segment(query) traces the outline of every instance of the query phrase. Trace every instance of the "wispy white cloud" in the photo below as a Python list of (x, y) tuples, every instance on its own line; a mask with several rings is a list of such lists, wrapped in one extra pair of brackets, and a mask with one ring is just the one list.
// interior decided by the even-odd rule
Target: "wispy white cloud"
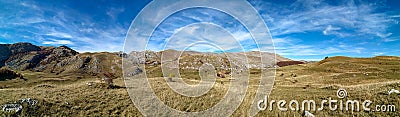
[(280, 38), (276, 39), (273, 39), (279, 41), (276, 43), (276, 52), (282, 55), (287, 56), (322, 56), (332, 54), (341, 54), (345, 53), (350, 54), (358, 54), (365, 53), (366, 49), (367, 48), (361, 47), (355, 47), (353, 43), (353, 45), (349, 45), (344, 43), (339, 43), (328, 46), (323, 46), (326, 44), (315, 44), (311, 45), (303, 44), (297, 41), (295, 41), (299, 39), (285, 38)]
[(393, 35), (393, 33), (389, 33), (385, 34), (377, 33), (376, 35), (381, 39), (382, 39), (383, 42), (391, 42), (399, 40), (399, 37), (395, 37), (391, 36)]
[(71, 45), (74, 43), (68, 40), (58, 40), (54, 39), (51, 41), (44, 41), (43, 44), (58, 45)]
[[(11, 14), (14, 17), (9, 17), (10, 15), (0, 14), (0, 22), (1, 24), (0, 29), (5, 28), (8, 30), (15, 30), (18, 34), (9, 35), (7, 39), (25, 39), (20, 41), (25, 41), (38, 44), (53, 45), (68, 45), (77, 50), (83, 52), (106, 51), (122, 51), (123, 43), (127, 29), (127, 27), (117, 23), (113, 18), (117, 18), (120, 13), (125, 11), (125, 9), (121, 7), (111, 7), (107, 10), (105, 10), (104, 14), (110, 16), (108, 17), (114, 21), (107, 21), (107, 19), (102, 19), (106, 21), (100, 21), (97, 19), (93, 18), (92, 14), (86, 14), (69, 7), (70, 6), (55, 7), (53, 6), (39, 5), (37, 1), (26, 1), (22, 2), (7, 2), (12, 9), (24, 9), (22, 10), (12, 10)], [(8, 19), (1, 19), (3, 18), (10, 18)], [(18, 40), (14, 41), (18, 43)], [(1, 22), (6, 21), (8, 22)]]
[(382, 52), (374, 52), (374, 56), (378, 56), (383, 55), (385, 54)]
[[(269, 22), (269, 20), (266, 20), (270, 27), (273, 36), (278, 36), (298, 33), (302, 33), (315, 31), (319, 31), (326, 35), (331, 31), (335, 31), (329, 34), (340, 36), (338, 37), (376, 36), (377, 33), (378, 32), (382, 34), (389, 33), (387, 29), (393, 24), (395, 20), (388, 19), (389, 15), (384, 12), (375, 12), (376, 7), (368, 3), (364, 3), (360, 1), (360, 4), (356, 4), (352, 1), (348, 1), (343, 3), (339, 3), (339, 5), (332, 5), (316, 0), (298, 0), (289, 7), (278, 6), (275, 4), (271, 4), (263, 2), (253, 2), (256, 4), (256, 8), (260, 10), (262, 15), (266, 15), (274, 18), (273, 22)], [(396, 15), (390, 17), (397, 17)], [(341, 29), (345, 29), (341, 31)]]
[[(275, 43), (278, 54), (303, 56), (306, 55), (320, 55), (340, 53), (365, 53), (369, 48), (361, 45), (375, 42), (382, 43), (386, 43), (398, 41), (398, 33), (388, 29), (394, 24), (399, 24), (399, 15), (390, 15), (385, 11), (376, 11), (379, 6), (361, 1), (356, 2), (350, 1), (335, 1), (339, 3), (333, 5), (323, 1), (315, 0), (299, 0), (291, 4), (285, 4), (262, 1), (250, 1), (256, 8), (268, 26)], [(114, 21), (120, 18), (121, 13), (126, 12), (128, 8), (120, 7), (110, 7), (103, 9), (102, 14), (111, 19), (105, 21), (93, 18), (92, 14), (85, 14), (78, 11), (70, 10), (63, 10), (63, 8), (45, 6), (41, 6), (34, 1), (15, 2), (1, 1), (9, 4), (22, 7), (28, 10), (23, 10), (5, 15), (0, 14), (0, 29), (7, 28), (13, 28), (22, 33), (19, 35), (11, 35), (5, 32), (0, 31), (1, 37), (25, 38), (41, 44), (68, 44), (74, 49), (81, 51), (121, 51), (127, 28)], [(229, 49), (237, 48), (236, 41), (248, 50), (254, 50), (257, 48), (254, 41), (246, 29), (237, 20), (222, 12), (202, 9), (191, 9), (191, 10), (180, 14), (165, 20), (155, 31), (153, 35), (142, 33), (143, 31), (136, 27), (131, 27), (131, 31), (136, 35), (128, 35), (128, 38), (138, 38), (135, 43), (146, 43), (146, 38), (152, 36), (153, 43), (148, 45), (148, 48), (160, 49), (166, 41), (166, 38), (174, 35), (182, 40), (173, 41), (174, 45), (186, 45), (197, 39), (209, 40)], [(167, 5), (158, 9), (156, 13), (145, 13), (143, 15), (152, 17), (145, 19), (140, 19), (141, 26), (145, 27), (157, 24), (161, 17), (165, 16), (169, 12), (175, 10), (173, 7), (183, 5), (177, 3)], [(196, 25), (185, 27), (190, 23), (203, 22), (212, 23), (221, 26), (224, 30)], [(240, 4), (225, 3), (221, 5), (227, 9), (235, 7), (240, 8)], [(249, 25), (253, 27), (260, 27), (264, 25), (264, 22), (251, 21)], [(242, 10), (238, 13), (244, 18), (252, 17), (247, 10)], [(271, 47), (271, 41), (259, 42), (259, 45), (266, 45), (266, 47)], [(333, 40), (335, 42), (324, 43), (329, 40)], [(146, 45), (138, 45), (134, 47), (141, 47)], [(255, 32), (252, 36), (259, 35)], [(15, 17), (9, 17), (16, 13)]]
[(396, 18), (400, 18), (400, 15), (394, 15), (392, 16), (389, 17)]
[(45, 35), (50, 36), (61, 38), (69, 38), (69, 39), (74, 37), (69, 34), (60, 32), (53, 32)]
[(400, 37), (392, 37), (388, 38), (383, 38), (383, 41), (386, 42), (392, 42), (396, 41), (400, 39)]
[[(227, 35), (221, 35), (220, 31), (208, 31), (212, 29), (206, 28), (206, 35), (198, 36), (198, 38), (208, 39), (213, 40), (209, 42), (214, 42), (217, 40), (226, 43), (235, 43), (235, 41), (239, 41), (243, 46), (247, 50), (253, 50), (258, 47), (252, 37), (252, 36), (257, 37), (258, 42), (258, 46), (261, 46), (262, 51), (270, 51), (271, 47), (268, 48), (267, 46), (272, 46), (272, 42), (268, 34), (267, 36), (265, 30), (254, 30), (263, 28), (264, 24), (263, 20), (257, 20), (258, 17), (255, 10), (250, 7), (246, 7), (247, 3), (237, 4), (239, 2), (222, 2), (202, 1), (197, 4), (209, 5), (211, 7), (217, 8), (220, 10), (214, 10), (206, 8), (201, 8), (187, 9), (179, 12), (170, 16), (165, 20), (160, 18), (166, 17), (175, 10), (179, 10), (179, 7), (191, 6), (192, 4), (185, 2), (178, 2), (169, 4), (164, 7), (158, 9), (160, 10), (151, 10), (151, 12), (147, 12), (147, 10), (143, 10), (142, 15), (147, 18), (136, 19), (136, 20), (142, 22), (135, 27), (141, 27), (141, 29), (145, 27), (157, 25), (158, 21), (164, 21), (159, 26), (152, 36), (151, 41), (148, 46), (150, 48), (156, 48), (163, 43), (165, 39), (171, 36), (183, 27), (187, 25), (192, 23), (203, 22), (208, 22), (213, 23), (220, 26), (231, 34)], [(145, 41), (146, 37), (141, 37), (137, 34), (134, 34), (140, 37), (134, 38), (137, 40), (142, 39)], [(187, 29), (189, 35), (191, 33), (197, 28), (192, 28), (191, 30)], [(143, 30), (141, 30), (136, 33), (143, 34)], [(152, 7), (162, 6), (160, 2), (158, 5)], [(188, 39), (182, 37), (181, 39), (188, 40)], [(141, 47), (139, 44), (134, 47)], [(227, 46), (225, 46), (229, 49), (234, 49)], [(247, 31), (245, 25), (247, 27), (249, 31)], [(249, 32), (253, 33), (251, 36)], [(226, 45), (225, 43), (220, 45)], [(161, 34), (158, 32), (162, 32)], [(228, 12), (233, 11), (235, 12)]]
[[(214, 24), (202, 23), (196, 23), (198, 24), (193, 24), (182, 28), (169, 39), (167, 43), (163, 43), (162, 45), (166, 44), (166, 48), (164, 49), (170, 49), (183, 50), (187, 47), (193, 44), (195, 44), (201, 42), (203, 46), (192, 46), (196, 48), (189, 48), (192, 49), (197, 49), (197, 51), (209, 51), (213, 52), (220, 51), (224, 51), (222, 50), (218, 50), (221, 48), (225, 50), (225, 51), (230, 50), (242, 50), (242, 45), (237, 42), (241, 40), (236, 38), (241, 38), (241, 36), (242, 32), (239, 32), (231, 33), (219, 26)], [(158, 48), (155, 50), (164, 50), (163, 46), (159, 46), (159, 43), (149, 43), (148, 47), (154, 47)], [(216, 48), (209, 48), (210, 43), (212, 45), (219, 46)], [(204, 47), (203, 50), (199, 48)], [(238, 36), (239, 34), (239, 37), (235, 37), (235, 35)], [(151, 49), (153, 48), (148, 48)]]
[(287, 40), (282, 38), (273, 38), (273, 42), (276, 44), (281, 43), (287, 43), (291, 40)]
[(333, 26), (329, 25), (328, 26), (323, 32), (324, 35), (327, 35), (332, 31), (340, 30), (342, 28), (331, 27)]
[(125, 8), (121, 7), (122, 8), (117, 8), (111, 7), (113, 8), (109, 8), (106, 13), (107, 15), (111, 17), (111, 18), (115, 20), (119, 14), (125, 11)]
[[(330, 54), (337, 54), (335, 55), (346, 54), (351, 55), (362, 54), (366, 55), (372, 51), (374, 51), (368, 42), (378, 44), (382, 42), (393, 42), (399, 39), (389, 28), (399, 23), (398, 15), (389, 15), (391, 11), (378, 11), (380, 6), (362, 1), (358, 1), (357, 4), (352, 1), (341, 1), (334, 5), (318, 0), (298, 0), (290, 6), (284, 5), (278, 5), (270, 2), (260, 1), (251, 1), (259, 11), (268, 25), (274, 39), (277, 53), (287, 56), (313, 56), (318, 57)], [(317, 36), (318, 31), (325, 36)]]
[(280, 48), (278, 46), (276, 49), (277, 53), (278, 53), (281, 55), (300, 56), (320, 55), (338, 54), (344, 54), (342, 53), (353, 54), (359, 54), (361, 53), (366, 49), (361, 47), (353, 48), (349, 48), (331, 47), (327, 47), (321, 48), (309, 46), (303, 45), (295, 45), (297, 46), (292, 46)]
[(20, 6), (21, 4), (22, 6), (36, 10), (40, 10), (40, 8), (35, 4), (31, 2), (28, 2), (30, 3), (23, 1), (25, 2), (20, 2)]
[(6, 32), (2, 34), (1, 33), (0, 37), (5, 38), (7, 39), (11, 37), (8, 33), (9, 32)]
[[(273, 37), (278, 37), (274, 39), (277, 53), (285, 55), (303, 56), (314, 55), (341, 54), (345, 53), (352, 54), (360, 54), (368, 52), (368, 48), (364, 46), (366, 44), (353, 44), (373, 41), (379, 37), (384, 42), (394, 41), (397, 39), (388, 34), (394, 33), (387, 29), (394, 24), (397, 20), (390, 19), (390, 15), (385, 12), (376, 12), (377, 7), (361, 1), (356, 4), (351, 1), (346, 1), (333, 5), (325, 2), (313, 0), (299, 0), (291, 5), (285, 5), (262, 1), (251, 1), (267, 24)], [(202, 12), (195, 11), (193, 12), (184, 12), (182, 16), (172, 17), (175, 22), (169, 22), (167, 18), (156, 31), (153, 40), (154, 44), (149, 44), (147, 47), (160, 49), (165, 41), (162, 41), (176, 33), (183, 33), (173, 36), (187, 41), (174, 41), (174, 45), (184, 45), (193, 42), (189, 41), (191, 38), (214, 39), (210, 42), (215, 42), (217, 39), (222, 41), (229, 42), (232, 37), (227, 35), (222, 36), (220, 31), (208, 31), (206, 36), (201, 36), (200, 30), (205, 29), (194, 26), (187, 28), (183, 28), (188, 24), (198, 21), (203, 22), (211, 22), (221, 26), (225, 29), (242, 44), (246, 44), (246, 46), (241, 46), (249, 50), (255, 50), (256, 46), (251, 36), (247, 31), (243, 30), (241, 26), (238, 22), (230, 21), (229, 17), (225, 16), (221, 13), (209, 11), (202, 9)], [(175, 6), (180, 4), (173, 4), (155, 13), (143, 14), (152, 16), (155, 18), (143, 19), (146, 23), (157, 24), (156, 20), (164, 16)], [(264, 22), (252, 22), (251, 26), (262, 26)], [(241, 17), (249, 17), (244, 10)], [(230, 45), (226, 45), (226, 47), (235, 47)], [(164, 34), (156, 34), (161, 31)], [(327, 43), (330, 40), (336, 41)], [(304, 37), (300, 36), (311, 34)], [(223, 23), (217, 22), (222, 20)], [(179, 46), (174, 47), (183, 48)]]

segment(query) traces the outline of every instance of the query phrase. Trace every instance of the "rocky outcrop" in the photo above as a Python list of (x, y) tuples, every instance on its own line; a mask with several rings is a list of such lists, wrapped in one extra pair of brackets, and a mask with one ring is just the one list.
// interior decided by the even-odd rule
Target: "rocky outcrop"
[(20, 71), (25, 70), (29, 70), (37, 72), (54, 73), (58, 74), (69, 73), (73, 73), (86, 74), (96, 76), (102, 73), (107, 72), (112, 73), (116, 76), (120, 77), (122, 72), (122, 59), (125, 55), (120, 58), (120, 54), (116, 53), (100, 52), (102, 53), (83, 53), (81, 54), (70, 48), (66, 46), (55, 47), (51, 47), (37, 46), (27, 43), (18, 43), (16, 44), (4, 44), (0, 45), (1, 50), (1, 54), (0, 59), (5, 66), (11, 69)]
[(46, 57), (46, 54), (41, 53), (37, 51), (32, 51), (34, 52), (19, 53), (11, 55), (5, 63), (6, 66), (12, 69), (17, 70), (24, 70), (31, 69), (37, 66), (40, 61)]
[(129, 77), (130, 76), (135, 76), (135, 75), (143, 73), (143, 70), (137, 67), (135, 67), (134, 70), (124, 72), (127, 73), (125, 75)]
[(40, 60), (42, 56), (30, 52), (36, 52), (41, 50), (41, 48), (37, 46), (33, 45), (29, 43), (17, 43), (15, 44), (0, 44), (0, 54), (1, 52), (0, 59), (0, 66), (4, 66), (4, 65), (8, 66), (13, 69), (21, 70), (31, 68)]
[(8, 67), (12, 69), (19, 70), (29, 70), (40, 71), (44, 71), (49, 68), (50, 70), (52, 66), (53, 68), (52, 63), (56, 64), (67, 58), (74, 56), (78, 54), (79, 53), (71, 49), (66, 46), (54, 47), (40, 47), (27, 43), (19, 43), (15, 44), (12, 44), (8, 45), (9, 51), (10, 49), (11, 54), (4, 63)]
[(63, 64), (69, 64), (67, 63), (61, 63), (67, 59), (70, 59), (79, 54), (79, 53), (72, 49), (66, 46), (61, 46), (56, 48), (52, 47), (44, 48), (41, 52), (40, 50), (41, 55), (45, 56), (39, 62), (33, 69), (35, 71), (41, 71), (39, 72), (45, 71), (50, 72), (54, 72), (54, 67), (59, 67), (66, 66)]
[[(285, 61), (290, 61), (290, 59), (284, 58), (280, 56), (273, 53), (253, 51), (249, 52), (227, 53), (206, 53), (190, 51), (186, 51), (182, 53), (180, 51), (172, 50), (164, 50), (166, 51), (155, 52), (151, 51), (137, 52), (132, 52), (127, 56), (125, 60), (129, 61), (133, 64), (145, 64), (151, 66), (155, 66), (159, 65), (163, 62), (163, 66), (172, 68), (189, 69), (197, 70), (201, 65), (205, 63), (209, 63), (218, 69), (223, 70), (228, 70), (232, 69), (235, 70), (242, 71), (246, 69), (260, 69), (273, 68), (276, 64), (276, 62)], [(163, 59), (163, 61), (160, 60)]]
[(9, 48), (10, 49), (12, 54), (14, 55), (19, 53), (23, 53), (35, 51), (40, 51), (41, 49), (41, 48), (30, 43), (16, 43), (14, 44), (6, 44)]
[[(118, 54), (104, 52), (102, 53), (86, 53), (78, 54), (74, 56), (70, 56), (56, 62), (52, 62), (45, 65), (47, 67), (41, 67), (35, 68), (39, 71), (43, 70), (43, 72), (50, 72), (59, 74), (64, 73), (75, 73), (86, 74), (96, 76), (101, 76), (101, 74), (107, 72), (115, 74), (115, 76), (119, 77), (122, 76), (122, 58), (117, 55)], [(39, 69), (39, 68), (43, 68), (44, 69)]]

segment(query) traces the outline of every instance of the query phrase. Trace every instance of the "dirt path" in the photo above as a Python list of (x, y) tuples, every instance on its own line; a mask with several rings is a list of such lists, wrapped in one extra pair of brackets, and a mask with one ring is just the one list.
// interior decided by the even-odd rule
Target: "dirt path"
[(23, 88), (6, 88), (4, 89), (0, 89), (0, 91), (13, 91), (16, 90), (14, 91), (19, 90), (23, 90)]
[(381, 85), (385, 85), (397, 83), (400, 83), (400, 80), (394, 80), (394, 81), (380, 82), (374, 83), (360, 84), (357, 85), (343, 86), (344, 87), (352, 88), (357, 87), (364, 87), (368, 86)]
[[(396, 80), (392, 81), (381, 82), (371, 83), (367, 83), (352, 85), (343, 85), (337, 84), (338, 86), (346, 88), (350, 88), (363, 87), (374, 86), (379, 85), (383, 86), (385, 85), (397, 83), (400, 83), (400, 80)], [(315, 84), (314, 82), (314, 84), (310, 82), (306, 82), (304, 83), (298, 83), (295, 85), (277, 85), (280, 87), (304, 87), (305, 84), (313, 84), (311, 85), (313, 86), (317, 86), (322, 87), (320, 86), (336, 85), (334, 84)], [(304, 85), (298, 85), (300, 84), (304, 84)]]

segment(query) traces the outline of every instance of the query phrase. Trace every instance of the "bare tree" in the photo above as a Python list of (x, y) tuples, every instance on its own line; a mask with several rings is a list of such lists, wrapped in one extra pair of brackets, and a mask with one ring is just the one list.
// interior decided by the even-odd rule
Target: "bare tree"
[(105, 72), (107, 73), (103, 73), (104, 76), (102, 80), (106, 82), (109, 86), (111, 88), (115, 87), (114, 86), (113, 82), (113, 78), (115, 78), (115, 76), (111, 73)]

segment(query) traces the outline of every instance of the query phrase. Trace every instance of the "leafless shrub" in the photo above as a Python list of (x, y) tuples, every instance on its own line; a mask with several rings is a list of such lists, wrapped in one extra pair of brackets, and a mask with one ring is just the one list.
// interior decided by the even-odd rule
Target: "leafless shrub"
[(115, 78), (114, 74), (106, 72), (107, 73), (103, 73), (104, 76), (102, 80), (106, 82), (104, 83), (107, 83), (111, 89), (112, 88), (114, 87), (113, 81), (113, 78)]

